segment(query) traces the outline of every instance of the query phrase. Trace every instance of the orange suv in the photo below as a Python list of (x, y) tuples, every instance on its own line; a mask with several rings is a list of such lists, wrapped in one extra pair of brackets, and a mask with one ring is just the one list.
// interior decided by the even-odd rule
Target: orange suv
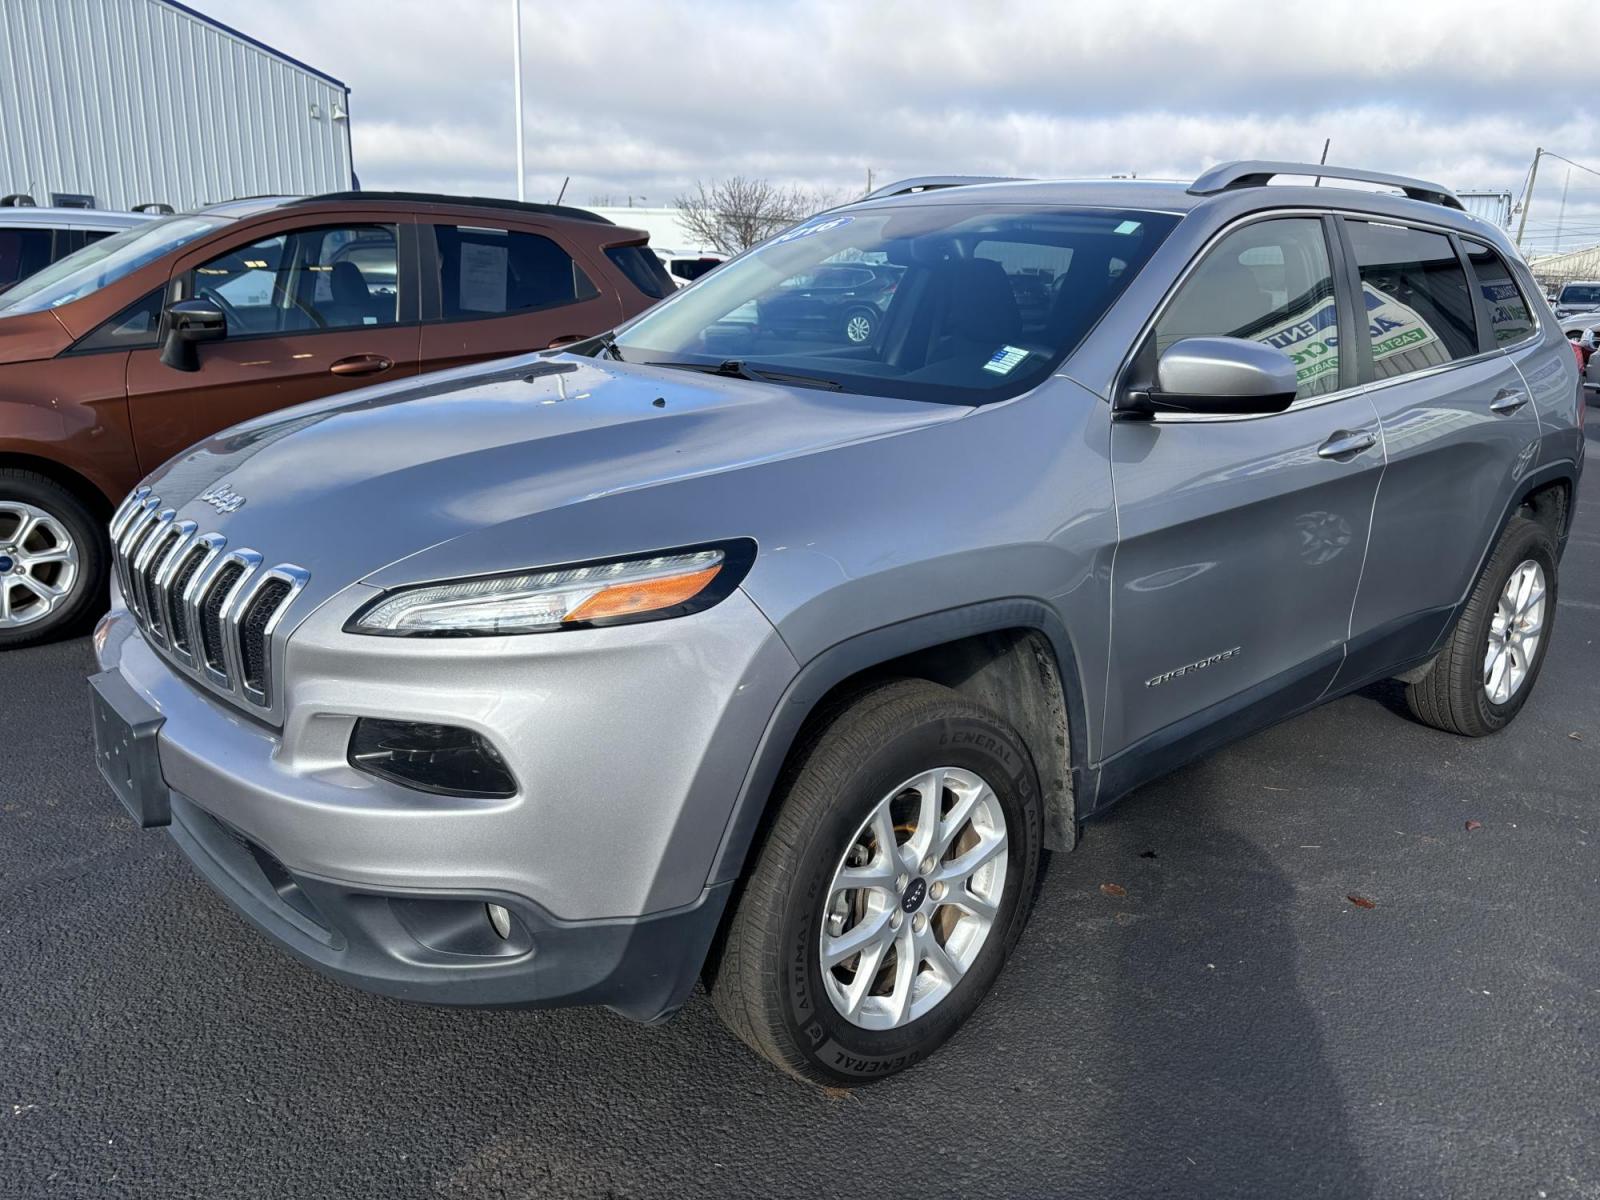
[(79, 623), (101, 604), (107, 575), (106, 521), (114, 503), (144, 475), (188, 445), (235, 422), (329, 394), (593, 336), (638, 313), (675, 289), (642, 233), (571, 207), (400, 193), (343, 193), (314, 197), (239, 200), (138, 225), (70, 255), (0, 296), (0, 649), (33, 643)]

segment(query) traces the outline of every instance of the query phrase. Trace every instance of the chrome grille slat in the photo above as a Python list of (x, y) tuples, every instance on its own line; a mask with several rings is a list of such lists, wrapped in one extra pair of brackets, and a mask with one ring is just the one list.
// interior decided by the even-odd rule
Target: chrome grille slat
[(282, 652), (274, 639), (288, 609), (309, 580), (306, 571), (290, 564), (267, 565), (261, 553), (248, 548), (229, 548), (223, 535), (201, 531), (193, 520), (178, 520), (174, 509), (164, 507), (148, 486), (139, 488), (119, 505), (110, 526), (114, 570), (124, 601), (150, 644), (193, 678), (245, 708), (270, 716), (276, 711), (273, 672)]

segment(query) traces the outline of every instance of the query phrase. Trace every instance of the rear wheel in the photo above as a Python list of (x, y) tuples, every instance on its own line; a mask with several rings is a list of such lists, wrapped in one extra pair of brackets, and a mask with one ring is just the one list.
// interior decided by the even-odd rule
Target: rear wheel
[(1446, 645), (1420, 678), (1406, 688), (1407, 703), (1416, 718), (1433, 727), (1469, 736), (1484, 736), (1506, 726), (1527, 700), (1546, 655), (1555, 612), (1557, 577), (1556, 546), (1547, 528), (1535, 521), (1518, 515), (1507, 525)]
[(106, 556), (100, 524), (71, 492), (49, 479), (29, 471), (0, 469), (0, 649), (37, 643), (76, 627), (95, 605), (104, 590)]
[(777, 816), (709, 972), (710, 995), (721, 1017), (743, 1041), (783, 1069), (806, 1080), (850, 1087), (909, 1067), (941, 1045), (977, 1007), (1001, 969), (1026, 920), (1037, 874), (1041, 837), (1039, 788), (1031, 757), (1006, 722), (948, 689), (922, 681), (899, 681), (875, 688), (840, 710), (798, 754), (780, 787)]

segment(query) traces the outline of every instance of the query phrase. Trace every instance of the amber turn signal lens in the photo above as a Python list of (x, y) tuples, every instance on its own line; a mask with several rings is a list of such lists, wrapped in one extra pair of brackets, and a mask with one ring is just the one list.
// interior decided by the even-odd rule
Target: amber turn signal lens
[(687, 574), (614, 585), (603, 589), (581, 603), (565, 616), (564, 623), (588, 621), (657, 611), (685, 603), (703, 590), (722, 569), (720, 564)]

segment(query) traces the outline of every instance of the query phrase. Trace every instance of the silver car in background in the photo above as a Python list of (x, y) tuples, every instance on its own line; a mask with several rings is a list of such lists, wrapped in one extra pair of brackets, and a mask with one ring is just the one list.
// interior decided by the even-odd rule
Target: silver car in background
[[(735, 259), (613, 333), (570, 348), (346, 394), (232, 428), (156, 470), (115, 514), (116, 596), (96, 634), (95, 725), (101, 769), (140, 825), (165, 828), (209, 882), (284, 949), (335, 978), (395, 997), (467, 1005), (602, 1004), (642, 1021), (670, 1016), (703, 976), (716, 1009), (743, 1041), (794, 1076), (848, 1087), (906, 1068), (939, 1046), (977, 1006), (1019, 940), (1044, 850), (1070, 851), (1086, 821), (1144, 782), (1228, 741), (1380, 679), (1399, 677), (1418, 720), (1469, 737), (1501, 730), (1529, 697), (1547, 650), (1583, 449), (1574, 354), (1511, 244), (1436, 184), (1325, 166), (1235, 162), (1183, 184), (910, 180), (814, 218)], [(761, 325), (762, 300), (827, 266), (868, 260), (902, 272), (880, 324), (861, 344)], [(1278, 175), (1319, 175), (1324, 186), (1265, 186)], [(1344, 178), (1392, 186), (1399, 195), (1328, 186)]]
[[(154, 218), (153, 214), (64, 207), (41, 207), (30, 204), (0, 202), (0, 292), (62, 258), (109, 235)], [(19, 197), (9, 196), (5, 200), (16, 201)]]

